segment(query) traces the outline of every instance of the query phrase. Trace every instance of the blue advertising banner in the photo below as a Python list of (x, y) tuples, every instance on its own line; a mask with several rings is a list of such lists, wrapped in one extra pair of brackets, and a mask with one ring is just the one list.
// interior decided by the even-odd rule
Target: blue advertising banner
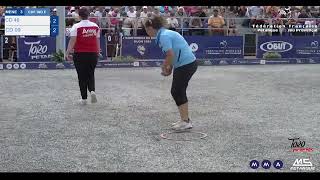
[(320, 36), (306, 36), (300, 37), (302, 36), (293, 37), (295, 38), (294, 50), (295, 48), (295, 57), (298, 58), (305, 58), (316, 57), (320, 57)]
[(189, 44), (194, 53), (197, 58), (202, 59), (223, 58), (243, 58), (244, 54), (243, 51), (243, 36), (208, 36), (184, 36), (184, 37)]
[(19, 57), (18, 61), (23, 62), (44, 61), (52, 61), (51, 59), (56, 51), (56, 39), (51, 37), (26, 37), (24, 38), (19, 38), (18, 41), (19, 53)]
[(295, 40), (294, 37), (288, 36), (260, 36), (258, 37), (257, 54), (257, 58), (263, 58), (270, 54), (271, 56), (271, 53), (274, 57), (283, 58), (295, 58), (295, 52), (294, 48), (295, 44)]
[[(201, 36), (185, 36), (186, 41), (187, 41), (195, 54), (197, 58), (203, 59), (210, 58), (243, 58), (243, 36), (217, 36), (213, 37)], [(122, 46), (122, 56), (132, 56), (138, 59), (163, 59), (164, 55), (159, 47), (155, 43), (155, 38), (145, 37), (123, 37)]]
[[(102, 54), (103, 58), (106, 58), (107, 54), (106, 42), (106, 38), (104, 36), (100, 36), (100, 42), (101, 56)], [(66, 49), (67, 51), (69, 41), (70, 39), (70, 37), (66, 36)]]
[(155, 40), (155, 38), (147, 37), (123, 37), (122, 42), (122, 56), (131, 56), (138, 59), (162, 59), (165, 57), (160, 48), (156, 45)]

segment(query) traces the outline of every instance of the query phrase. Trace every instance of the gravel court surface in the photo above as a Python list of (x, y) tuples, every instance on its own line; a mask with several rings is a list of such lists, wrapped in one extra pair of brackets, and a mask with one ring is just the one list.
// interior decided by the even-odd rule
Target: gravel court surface
[[(82, 107), (76, 104), (80, 97), (75, 70), (40, 70), (0, 71), (0, 151), (0, 172), (151, 172), (294, 172), (289, 170), (296, 158), (309, 158), (319, 173), (319, 149), (320, 69), (320, 65), (253, 65), (251, 66), (218, 66), (200, 67), (189, 84), (188, 90), (190, 115), (194, 125), (193, 131), (199, 131), (207, 134), (207, 138), (189, 142), (160, 139), (160, 134), (168, 131), (169, 125), (179, 119), (178, 111), (170, 94), (171, 78), (162, 78), (159, 68), (136, 68), (96, 69), (96, 88), (98, 103)], [(265, 159), (272, 161), (280, 159), (284, 162), (284, 166), (280, 171), (272, 167), (266, 170), (260, 167), (256, 170), (249, 168), (249, 162), (254, 159), (260, 162)], [(291, 143), (288, 138), (299, 137), (306, 142), (306, 147), (314, 148), (314, 152), (308, 153), (289, 152)]]

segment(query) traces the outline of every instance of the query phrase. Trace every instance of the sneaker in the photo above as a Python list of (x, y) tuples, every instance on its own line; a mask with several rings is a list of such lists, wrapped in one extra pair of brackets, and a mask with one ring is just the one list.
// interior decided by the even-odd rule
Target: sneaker
[(85, 99), (80, 99), (79, 102), (80, 105), (86, 105), (87, 104), (87, 100)]
[(172, 128), (173, 130), (180, 131), (191, 129), (193, 127), (191, 122), (189, 119), (189, 122), (187, 122), (180, 120), (182, 121), (177, 122)]
[(171, 126), (174, 126), (180, 122), (181, 120), (178, 121), (173, 123), (172, 122)]
[(91, 103), (97, 103), (97, 100), (96, 95), (94, 91), (91, 91)]

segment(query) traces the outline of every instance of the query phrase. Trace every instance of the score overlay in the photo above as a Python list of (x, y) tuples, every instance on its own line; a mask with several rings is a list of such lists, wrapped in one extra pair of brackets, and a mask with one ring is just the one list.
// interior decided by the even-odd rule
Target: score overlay
[(8, 36), (57, 36), (59, 31), (58, 16), (50, 16), (50, 8), (13, 8), (11, 9), (6, 9), (5, 14), (5, 35)]

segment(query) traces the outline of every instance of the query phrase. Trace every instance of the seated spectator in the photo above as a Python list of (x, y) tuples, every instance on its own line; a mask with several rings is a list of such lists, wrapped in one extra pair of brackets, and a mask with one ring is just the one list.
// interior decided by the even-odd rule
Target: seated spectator
[(136, 12), (133, 6), (130, 6), (129, 9), (128, 13), (127, 11), (127, 16), (130, 18), (136, 18)]
[(154, 9), (152, 13), (152, 15), (157, 16), (161, 16), (160, 11), (158, 7), (154, 7)]
[[(160, 13), (165, 13), (166, 9), (165, 11), (166, 7), (170, 13), (173, 9), (171, 8), (173, 7), (167, 6), (159, 6), (159, 9)], [(170, 17), (170, 14), (169, 15)]]
[(201, 12), (199, 12), (201, 11), (194, 13), (190, 19), (189, 24), (190, 31), (190, 35), (204, 35), (204, 31), (203, 29), (199, 29), (199, 28), (203, 28), (203, 24), (201, 18), (199, 17)]
[(225, 24), (224, 18), (218, 15), (218, 13), (219, 13), (217, 9), (214, 9), (213, 15), (211, 16), (210, 17), (208, 21), (209, 33), (211, 35), (224, 35), (224, 31), (223, 27)]
[(183, 28), (185, 32), (186, 31), (188, 30), (184, 28), (188, 28), (189, 20), (187, 17), (188, 17), (186, 12), (185, 11), (183, 7), (179, 7), (177, 12), (175, 13), (175, 17), (176, 17), (180, 26), (178, 29), (179, 29), (178, 31), (181, 35), (182, 33), (182, 29), (180, 28)]
[(132, 31), (134, 27), (133, 20), (132, 18), (126, 17), (125, 17), (122, 24), (122, 31), (124, 36), (130, 36), (132, 35)]
[(291, 16), (292, 18), (297, 19), (298, 18), (300, 14), (300, 10), (297, 8), (295, 8), (291, 14)]
[(143, 18), (147, 18), (148, 11), (148, 7), (147, 6), (143, 6), (142, 8), (142, 12), (140, 13), (140, 17)]
[(118, 28), (120, 21), (120, 16), (119, 9), (117, 8), (115, 9), (109, 13), (110, 15), (110, 26), (115, 28), (116, 26), (119, 30), (119, 26)]
[(144, 27), (145, 19), (143, 18), (141, 18), (141, 13), (138, 11), (137, 10), (136, 16), (137, 16), (134, 23), (135, 35), (138, 36), (147, 36), (147, 34)]
[(307, 15), (306, 9), (302, 9), (300, 15), (299, 13), (298, 19), (299, 19), (297, 23), (300, 24), (305, 24), (306, 19), (302, 19), (305, 18), (309, 18), (308, 13)]
[(231, 18), (230, 20), (229, 18), (229, 23), (228, 36), (236, 36), (237, 34), (236, 24), (235, 19)]
[(164, 8), (164, 12), (160, 15), (165, 18), (169, 18), (170, 16), (170, 11), (168, 6), (165, 6)]
[(171, 11), (170, 16), (171, 17), (167, 18), (168, 28), (171, 30), (176, 31), (176, 30), (179, 26), (179, 24), (177, 18), (175, 18), (175, 14), (176, 13), (172, 12)]

